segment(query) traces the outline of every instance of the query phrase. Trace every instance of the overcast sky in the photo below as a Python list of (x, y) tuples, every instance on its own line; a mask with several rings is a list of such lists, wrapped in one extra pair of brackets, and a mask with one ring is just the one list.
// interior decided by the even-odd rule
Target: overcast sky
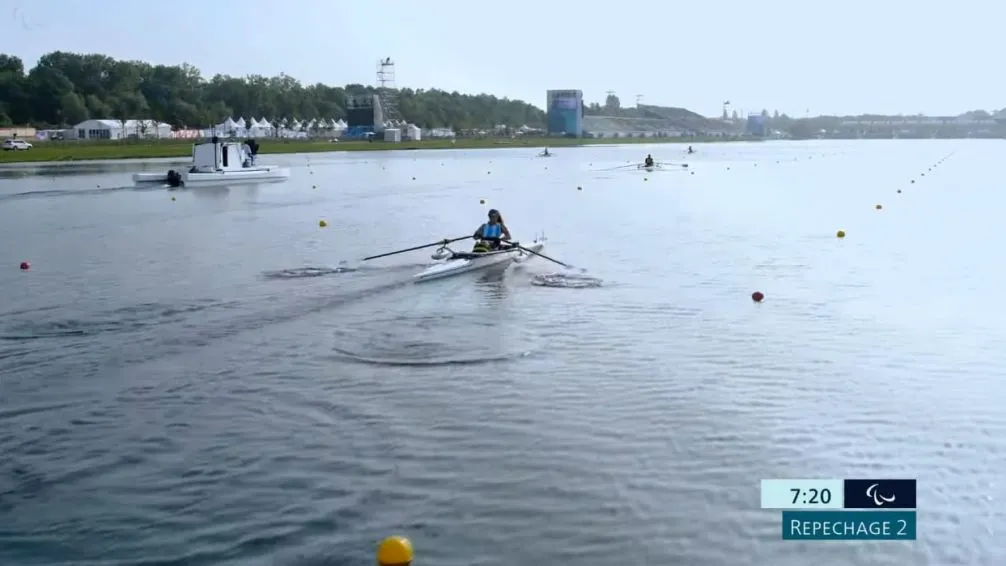
[(378, 59), (390, 56), (396, 64), (397, 86), (481, 92), (521, 99), (544, 107), (546, 89), (581, 89), (586, 101), (603, 101), (606, 91), (614, 91), (628, 107), (641, 93), (643, 103), (685, 107), (707, 115), (719, 115), (722, 101), (729, 100), (740, 113), (775, 109), (798, 117), (806, 114), (917, 113), (953, 115), (976, 108), (997, 109), (1006, 105), (1006, 79), (1000, 65), (1005, 4), (967, 0), (951, 2), (888, 0), (825, 2), (798, 0), (640, 1), (624, 3), (595, 0), (508, 0), (504, 2), (445, 0), (172, 0), (165, 2), (142, 0), (0, 0), (7, 12), (0, 20), (0, 50), (22, 57), (29, 69), (43, 53), (57, 50), (98, 53), (161, 64), (193, 63), (208, 77), (218, 73), (236, 75), (285, 73), (306, 82), (374, 84)]

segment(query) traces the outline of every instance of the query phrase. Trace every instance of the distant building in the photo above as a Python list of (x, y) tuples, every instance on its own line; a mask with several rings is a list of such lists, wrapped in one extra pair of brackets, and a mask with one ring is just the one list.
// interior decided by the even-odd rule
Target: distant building
[(343, 137), (354, 139), (363, 138), (384, 131), (384, 115), (380, 99), (377, 94), (362, 94), (360, 95), (347, 95), (346, 100), (346, 110), (347, 114), (346, 121), (347, 127), (342, 133)]
[(563, 135), (579, 137), (583, 135), (583, 110), (582, 90), (548, 90), (547, 95), (547, 132), (551, 135)]
[(749, 115), (747, 119), (746, 130), (747, 134), (760, 137), (764, 137), (769, 133), (766, 124), (766, 120), (765, 116), (759, 114), (757, 115)]
[(80, 123), (74, 126), (70, 131), (72, 138), (80, 140), (112, 140), (132, 138), (172, 138), (172, 125), (165, 123), (159, 123), (154, 120), (125, 120), (103, 119), (92, 119)]
[(37, 133), (36, 129), (31, 127), (5, 127), (0, 129), (0, 139), (13, 138), (34, 138)]

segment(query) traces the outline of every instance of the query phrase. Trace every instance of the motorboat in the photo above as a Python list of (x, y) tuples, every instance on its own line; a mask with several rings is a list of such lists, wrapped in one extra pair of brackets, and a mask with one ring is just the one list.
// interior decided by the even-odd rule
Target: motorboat
[(284, 167), (255, 165), (256, 153), (247, 142), (231, 141), (220, 141), (215, 138), (209, 141), (193, 144), (192, 165), (188, 170), (169, 170), (166, 174), (158, 173), (137, 173), (133, 175), (134, 184), (165, 183), (173, 187), (213, 186), (286, 181), (290, 175), (289, 169)]
[(459, 252), (452, 250), (445, 244), (438, 249), (431, 257), (438, 262), (429, 266), (417, 274), (413, 276), (413, 281), (418, 282), (428, 281), (499, 266), (507, 266), (513, 263), (522, 263), (532, 258), (535, 254), (543, 249), (545, 242), (545, 237), (541, 236), (528, 246), (520, 245), (498, 250), (475, 252)]

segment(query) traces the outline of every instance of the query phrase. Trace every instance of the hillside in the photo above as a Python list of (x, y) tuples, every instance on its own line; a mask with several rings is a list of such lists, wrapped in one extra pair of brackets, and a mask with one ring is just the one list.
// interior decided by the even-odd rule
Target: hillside
[[(300, 119), (340, 119), (346, 116), (344, 105), (347, 94), (374, 92), (373, 87), (356, 84), (334, 87), (321, 84), (304, 85), (290, 76), (267, 77), (253, 76), (242, 78), (220, 75), (207, 79), (193, 66), (186, 64), (172, 66), (154, 65), (138, 61), (123, 61), (99, 54), (77, 54), (56, 51), (43, 56), (35, 67), (26, 73), (21, 58), (0, 53), (0, 125), (67, 126), (89, 119), (153, 119), (181, 127), (203, 127), (215, 124), (230, 116)], [(404, 119), (421, 127), (483, 128), (497, 125), (542, 127), (546, 121), (544, 112), (528, 103), (485, 94), (471, 95), (435, 90), (400, 89), (398, 93), (398, 107)]]

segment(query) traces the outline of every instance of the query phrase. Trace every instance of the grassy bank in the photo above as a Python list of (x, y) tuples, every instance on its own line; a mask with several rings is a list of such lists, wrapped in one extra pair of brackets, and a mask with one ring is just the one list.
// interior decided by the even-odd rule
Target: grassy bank
[[(553, 148), (605, 144), (676, 143), (696, 143), (713, 140), (696, 138), (611, 138), (589, 139), (563, 138), (530, 138), (513, 140), (494, 138), (461, 138), (454, 141), (446, 140), (426, 140), (415, 142), (390, 143), (380, 142), (332, 142), (328, 141), (263, 139), (259, 140), (261, 154), (314, 153), (320, 152), (443, 149), (479, 149), (512, 147), (535, 148), (549, 147)], [(33, 142), (33, 148), (28, 151), (0, 151), (0, 163), (10, 163), (158, 158), (182, 158), (190, 156), (192, 142), (188, 140), (132, 140), (128, 141), (99, 141)]]

